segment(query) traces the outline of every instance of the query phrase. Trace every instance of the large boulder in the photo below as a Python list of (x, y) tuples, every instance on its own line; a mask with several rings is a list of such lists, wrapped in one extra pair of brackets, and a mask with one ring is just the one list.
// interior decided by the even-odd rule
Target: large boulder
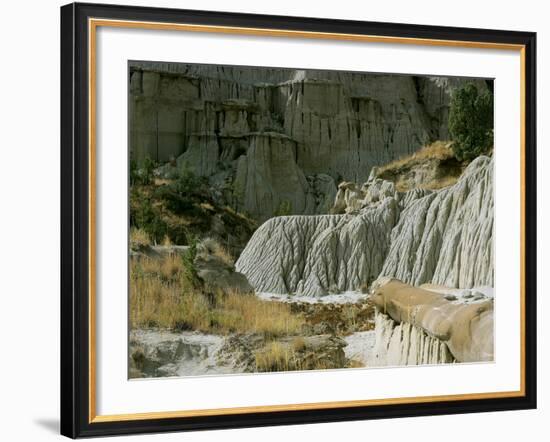
[(198, 277), (204, 285), (207, 290), (215, 291), (219, 291), (223, 293), (238, 293), (245, 294), (254, 292), (253, 288), (249, 283), (246, 276), (241, 273), (236, 271), (232, 261), (225, 253), (221, 252), (218, 243), (208, 238), (198, 245), (197, 249), (197, 253), (194, 259), (194, 266)]

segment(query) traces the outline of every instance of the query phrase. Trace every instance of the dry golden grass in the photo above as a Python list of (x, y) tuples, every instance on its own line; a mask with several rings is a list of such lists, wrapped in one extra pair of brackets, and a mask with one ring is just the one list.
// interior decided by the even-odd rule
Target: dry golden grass
[(272, 341), (267, 343), (261, 348), (255, 352), (255, 359), (256, 371), (261, 372), (289, 371), (298, 370), (315, 370), (341, 368), (348, 365), (350, 362), (344, 359), (340, 361), (333, 360), (329, 357), (305, 351), (306, 345), (303, 338), (294, 338), (293, 342), (277, 341)]
[(215, 321), (222, 330), (233, 332), (250, 332), (261, 333), (267, 336), (278, 336), (295, 335), (301, 333), (303, 325), (305, 324), (303, 317), (292, 313), (290, 304), (284, 303), (260, 300), (255, 295), (242, 294), (234, 292), (221, 297), (214, 312), (215, 316)]
[(132, 248), (138, 249), (145, 246), (151, 245), (152, 242), (150, 236), (142, 229), (131, 227), (130, 232), (130, 244)]
[(160, 327), (169, 328), (182, 327), (182, 319), (199, 328), (204, 326), (204, 319), (200, 316), (204, 313), (202, 296), (198, 297), (194, 290), (193, 284), (187, 275), (181, 257), (177, 255), (169, 255), (159, 259), (148, 258), (132, 259), (130, 263), (130, 321), (132, 328), (141, 327)]
[(275, 341), (268, 344), (263, 348), (255, 353), (256, 370), (262, 372), (283, 371), (287, 371), (299, 369), (296, 362), (296, 357), (292, 349), (288, 346)]
[(205, 210), (212, 211), (214, 211), (214, 206), (208, 202), (203, 202), (205, 203), (200, 203), (200, 207)]
[(450, 142), (441, 141), (437, 141), (429, 145), (423, 147), (411, 155), (404, 156), (385, 165), (379, 168), (378, 174), (382, 174), (387, 171), (400, 169), (428, 159), (434, 159), (443, 160), (451, 158), (454, 156)]
[(294, 335), (301, 333), (305, 321), (302, 315), (294, 314), (289, 304), (261, 300), (253, 295), (234, 292), (224, 294), (218, 293), (213, 296), (202, 293), (186, 268), (182, 258), (175, 254), (156, 259), (148, 258), (132, 259), (130, 266), (130, 320), (132, 328), (143, 327), (156, 327), (185, 329), (219, 333), (260, 333), (267, 337)]

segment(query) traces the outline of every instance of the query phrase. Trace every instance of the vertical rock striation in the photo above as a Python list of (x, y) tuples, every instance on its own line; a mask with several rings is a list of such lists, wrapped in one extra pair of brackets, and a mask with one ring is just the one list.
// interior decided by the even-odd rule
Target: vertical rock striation
[(414, 201), (405, 207), (396, 226), (392, 232), (391, 246), (381, 274), (391, 276), (413, 285), (418, 285), (428, 282), (453, 287), (470, 288), (476, 286), (493, 286), (493, 173), (492, 160), (487, 157), (478, 157), (468, 167), (461, 178), (454, 186), (432, 193)]
[[(297, 199), (292, 201), (291, 214), (322, 213), (324, 205), (307, 198), (317, 194), (317, 200), (326, 200), (326, 195), (318, 196), (322, 188), (307, 183), (316, 182), (321, 174), (331, 177), (334, 182), (345, 180), (362, 182), (366, 179), (371, 168), (415, 151), (427, 142), (447, 138), (448, 107), (452, 90), (467, 81), (474, 81), (478, 88), (487, 88), (483, 80), (471, 80), (329, 71), (177, 64), (148, 62), (132, 62), (130, 66), (130, 147), (132, 158), (139, 163), (148, 157), (159, 162), (166, 162), (177, 158), (180, 167), (186, 164), (198, 174), (211, 178), (223, 171), (231, 181), (236, 180), (243, 191), (241, 208), (259, 219), (267, 219), (278, 210), (277, 197), (269, 196), (261, 186), (277, 189), (289, 173), (279, 177), (276, 170), (285, 171), (281, 164), (288, 164), (287, 151), (293, 150), (292, 181), (298, 182)], [(259, 156), (272, 174), (261, 179), (245, 174), (242, 169), (250, 170)], [(263, 137), (264, 149), (273, 149), (269, 154), (271, 165), (266, 165), (264, 155), (258, 156), (259, 137)], [(287, 147), (281, 150), (283, 136)], [(332, 197), (333, 187), (329, 186), (328, 192)]]
[(387, 199), (383, 203), (364, 211), (358, 216), (343, 215), (275, 217), (265, 222), (254, 234), (236, 264), (237, 270), (246, 275), (251, 284), (260, 292), (285, 293), (312, 296), (316, 296), (353, 290), (376, 278), (382, 267), (389, 244), (390, 232), (397, 218), (397, 205), (394, 199)]
[(430, 364), (453, 363), (455, 359), (444, 342), (428, 334), (420, 328), (407, 322), (396, 322), (389, 316), (377, 311), (375, 317), (375, 342), (373, 350), (366, 362), (368, 366), (392, 366), (411, 365)]
[(372, 299), (377, 308), (375, 354), (379, 360), (380, 365), (413, 365), (419, 363), (441, 363), (456, 360), (462, 362), (492, 361), (494, 357), (493, 321), (493, 299), (483, 299), (479, 301), (450, 301), (444, 295), (409, 285), (391, 278), (381, 278), (374, 289)]
[(276, 217), (268, 220), (254, 233), (236, 264), (238, 271), (244, 273), (257, 291), (315, 296), (358, 289), (380, 276), (394, 277), (412, 285), (419, 285), (427, 282), (452, 287), (469, 288), (477, 286), (493, 286), (493, 254), (492, 243), (493, 221), (493, 167), (491, 158), (479, 157), (470, 164), (456, 184), (438, 191), (411, 190), (405, 193), (396, 192), (391, 183), (375, 180), (365, 183), (360, 190), (355, 186), (341, 186), (335, 202), (344, 204), (347, 214), (327, 216), (302, 216)]

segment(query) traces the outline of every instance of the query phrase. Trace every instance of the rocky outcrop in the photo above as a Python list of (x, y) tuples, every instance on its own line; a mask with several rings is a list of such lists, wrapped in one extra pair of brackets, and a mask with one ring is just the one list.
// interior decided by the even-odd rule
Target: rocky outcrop
[(237, 367), (229, 361), (226, 365), (217, 360), (216, 356), (224, 344), (224, 338), (216, 335), (209, 335), (191, 332), (175, 332), (164, 330), (132, 330), (130, 334), (129, 349), (129, 378), (182, 376), (230, 373), (238, 371)]
[(365, 210), (357, 216), (343, 215), (274, 217), (265, 222), (254, 234), (236, 264), (237, 271), (244, 273), (256, 291), (276, 293), (287, 293), (314, 296), (357, 289), (359, 286), (375, 279), (381, 270), (389, 245), (390, 232), (397, 219), (398, 212), (396, 200), (388, 199), (378, 205)]
[(249, 283), (245, 275), (239, 272), (235, 271), (235, 267), (229, 257), (219, 252), (219, 245), (214, 241), (207, 239), (197, 245), (197, 252), (194, 261), (194, 267), (199, 280), (207, 291), (226, 293), (250, 294), (254, 292), (253, 288)]
[(324, 197), (320, 202), (315, 201), (313, 193), (317, 186), (315, 182), (310, 183), (296, 162), (296, 142), (287, 136), (271, 132), (251, 135), (250, 145), (246, 155), (242, 155), (238, 160), (234, 187), (236, 194), (242, 196), (241, 205), (247, 212), (257, 214), (275, 214), (284, 207), (289, 213), (301, 213), (308, 214), (319, 213), (319, 209), (324, 210), (327, 206), (322, 206), (328, 196), (335, 194), (335, 183), (326, 175), (321, 190)]
[(450, 363), (455, 362), (455, 359), (444, 342), (428, 334), (421, 328), (407, 322), (397, 322), (385, 314), (377, 312), (375, 316), (375, 341), (373, 346), (364, 361), (367, 366), (393, 366)]
[(423, 363), (438, 363), (455, 361), (466, 362), (492, 361), (494, 356), (493, 325), (493, 299), (488, 299), (477, 302), (462, 302), (448, 300), (444, 295), (412, 286), (391, 278), (384, 278), (374, 291), (372, 298), (378, 311), (375, 328), (377, 334), (375, 348), (375, 353), (381, 365), (411, 365)]
[(317, 296), (357, 289), (370, 283), (379, 276), (391, 276), (413, 285), (430, 282), (451, 287), (493, 286), (493, 252), (492, 248), (493, 210), (492, 159), (480, 156), (470, 164), (456, 184), (438, 191), (412, 190), (405, 193), (396, 192), (391, 183), (374, 179), (358, 189), (356, 185), (341, 185), (335, 200), (349, 213), (343, 215), (275, 217), (267, 221), (255, 232), (236, 264), (238, 271), (244, 273), (257, 291)]
[[(327, 71), (136, 62), (130, 65), (130, 147), (132, 158), (139, 163), (148, 157), (161, 163), (176, 159), (180, 168), (187, 165), (198, 174), (209, 177), (225, 172), (231, 184), (237, 184), (237, 197), (242, 200), (242, 209), (261, 219), (269, 218), (278, 210), (280, 202), (277, 192), (286, 178), (297, 185), (295, 196), (286, 197), (291, 204), (291, 214), (327, 213), (319, 202), (333, 196), (333, 186), (325, 178), (329, 175), (335, 183), (343, 180), (363, 182), (371, 168), (415, 151), (429, 141), (447, 138), (448, 109), (451, 92), (467, 80)], [(479, 88), (487, 88), (483, 80), (473, 80)], [(323, 186), (314, 187), (322, 173)], [(251, 173), (257, 167), (261, 172)]]
[(129, 351), (129, 378), (172, 377), (176, 376), (215, 375), (231, 373), (244, 373), (297, 370), (332, 369), (347, 367), (348, 361), (344, 350), (346, 343), (342, 338), (329, 334), (309, 336), (290, 336), (274, 341), (260, 334), (251, 333), (223, 336), (193, 332), (178, 332), (154, 329), (137, 329), (130, 332)]
[(391, 235), (391, 246), (380, 275), (391, 276), (413, 285), (429, 282), (451, 287), (469, 288), (476, 286), (493, 286), (493, 171), (492, 160), (487, 157), (478, 157), (468, 167), (459, 181), (454, 185), (410, 202), (404, 209)]

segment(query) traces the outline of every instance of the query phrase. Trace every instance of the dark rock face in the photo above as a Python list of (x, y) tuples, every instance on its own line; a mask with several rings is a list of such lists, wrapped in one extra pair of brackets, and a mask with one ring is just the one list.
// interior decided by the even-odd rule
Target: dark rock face
[[(470, 80), (327, 71), (135, 62), (130, 66), (130, 151), (137, 163), (148, 157), (162, 163), (176, 158), (178, 167), (189, 167), (198, 174), (209, 177), (212, 182), (224, 182), (229, 186), (242, 209), (261, 219), (270, 217), (284, 206), (290, 214), (307, 214), (326, 213), (326, 201), (334, 198), (336, 183), (342, 179), (359, 182), (365, 181), (372, 167), (413, 152), (429, 141), (448, 138), (447, 124), (450, 95), (453, 89)], [(487, 88), (484, 80), (473, 80), (479, 88)]]

